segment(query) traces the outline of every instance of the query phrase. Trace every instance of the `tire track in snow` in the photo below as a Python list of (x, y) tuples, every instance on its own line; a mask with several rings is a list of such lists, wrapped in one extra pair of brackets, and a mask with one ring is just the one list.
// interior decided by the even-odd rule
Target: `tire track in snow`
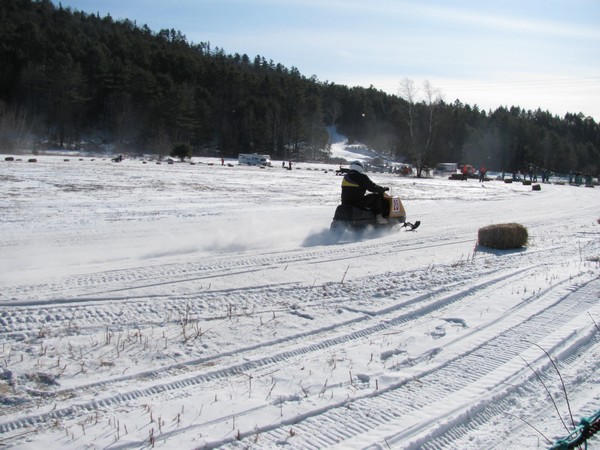
[[(194, 386), (201, 385), (203, 382), (207, 382), (240, 373), (235, 370), (229, 371), (229, 368), (223, 370), (220, 375), (218, 370), (216, 371), (213, 378), (207, 378), (206, 380), (199, 383), (187, 383), (179, 380), (170, 384), (168, 383), (164, 386), (168, 389), (160, 390), (152, 390), (142, 391), (140, 396), (136, 396), (135, 393), (127, 393), (121, 398), (116, 398), (106, 402), (107, 408), (114, 406), (131, 399), (136, 400), (136, 399), (145, 398), (144, 396), (160, 395), (163, 392), (170, 390), (174, 391), (181, 390), (183, 385), (186, 390)], [(513, 283), (522, 278), (509, 276), (503, 281), (501, 277), (496, 280), (491, 280), (481, 283), (482, 292), (486, 287), (492, 292), (500, 288), (503, 284), (508, 284)], [(78, 405), (75, 409), (69, 408), (67, 409), (68, 413), (61, 417), (66, 418), (70, 418), (71, 414), (76, 415), (78, 411), (92, 411), (97, 407), (94, 402), (91, 406), (87, 405), (87, 409), (80, 410)], [(391, 309), (387, 308), (379, 311), (379, 314), (390, 313), (399, 309), (400, 307), (395, 308), (393, 306)], [(290, 352), (286, 356), (288, 359), (302, 356), (302, 354)], [(110, 380), (106, 383), (104, 383), (109, 389), (111, 383), (117, 383), (124, 380), (114, 379), (116, 380)], [(305, 335), (308, 337), (315, 338), (319, 330), (315, 330)], [(252, 351), (258, 349), (264, 350), (269, 348), (258, 344), (255, 349), (246, 349), (246, 351)], [(265, 357), (265, 364), (277, 364), (282, 361), (274, 359), (268, 362)], [(30, 424), (41, 423), (36, 417), (32, 415), (31, 420)], [(463, 297), (471, 294), (470, 288), (465, 288), (463, 292)], [(442, 293), (444, 289), (431, 293), (433, 297)], [(371, 317), (377, 317), (377, 314), (373, 315), (373, 312), (365, 311), (366, 315), (371, 314)], [(288, 339), (285, 339), (276, 343), (270, 343), (273, 345), (288, 341)], [(332, 340), (331, 345), (343, 344), (345, 342), (333, 342)], [(460, 295), (455, 298), (455, 302), (461, 299)], [(356, 335), (355, 340), (364, 337), (362, 336)], [(183, 365), (194, 364), (193, 360), (192, 362), (187, 362)], [(310, 351), (317, 351), (321, 349), (315, 346), (315, 349)], [(523, 272), (523, 278), (527, 276), (527, 272)], [(221, 355), (217, 355), (214, 360), (217, 360)], [(138, 375), (131, 377), (136, 379), (140, 376)], [(252, 366), (255, 367), (267, 367), (266, 365), (264, 366)], [(166, 371), (164, 374), (165, 378), (168, 374)], [(539, 266), (529, 268), (532, 270)], [(413, 299), (416, 303), (420, 298), (418, 299)], [(522, 271), (516, 271), (516, 275)], [(83, 403), (84, 409), (87, 403)], [(544, 264), (540, 263), (539, 265), (543, 266)], [(329, 330), (321, 330), (325, 332)], [(378, 333), (378, 330), (373, 331)], [(436, 310), (434, 309), (428, 313)], [(340, 324), (341, 326), (346, 324)], [(43, 423), (45, 419), (41, 421)], [(424, 313), (422, 317), (426, 314)]]
[[(463, 422), (429, 431), (429, 439), (420, 446), (424, 450), (432, 450), (478, 448), (533, 448), (540, 439), (536, 431), (524, 422), (531, 424), (539, 431), (541, 422), (553, 422), (553, 433), (544, 432), (545, 436), (566, 435), (566, 430), (561, 427), (559, 417), (541, 382), (530, 377), (528, 381), (512, 388), (505, 395), (483, 403), (479, 410), (469, 411), (468, 416), (464, 415)], [(600, 335), (594, 333), (593, 337), (579, 345), (573, 345), (568, 350), (567, 355), (551, 355), (564, 377), (567, 372), (576, 373), (578, 379), (589, 379), (587, 383), (575, 383), (566, 385), (568, 397), (574, 398), (579, 391), (594, 389), (600, 380), (600, 376), (597, 364), (597, 355), (600, 350)], [(555, 391), (560, 392), (555, 401), (562, 410), (563, 419), (567, 426), (572, 426), (566, 410), (566, 402), (562, 389), (558, 389), (558, 377), (554, 368), (548, 362), (545, 368), (536, 371), (548, 386), (553, 380), (556, 385)], [(598, 409), (597, 401), (589, 408), (573, 409), (574, 418), (577, 425), (579, 416)], [(515, 429), (527, 427), (527, 434), (531, 442), (522, 440), (516, 441), (523, 433), (516, 433)], [(482, 428), (493, 429), (495, 433), (481, 433), (486, 438), (473, 438)], [(514, 419), (510, 425), (505, 422), (506, 415), (512, 415)], [(521, 407), (525, 402), (531, 407), (526, 410)], [(497, 436), (495, 440), (489, 440), (493, 436)]]
[[(247, 361), (216, 369), (196, 376), (155, 385), (144, 389), (131, 390), (125, 393), (89, 403), (71, 406), (63, 410), (58, 409), (42, 416), (32, 416), (23, 423), (0, 423), (0, 432), (18, 428), (22, 426), (42, 423), (48, 420), (70, 416), (77, 411), (87, 412), (133, 399), (138, 399), (168, 391), (186, 388), (241, 373), (283, 363), (291, 359), (368, 337), (417, 320), (459, 301), (465, 297), (481, 291), (497, 289), (499, 285), (527, 277), (534, 268), (527, 268), (508, 273), (449, 295), (441, 295), (447, 290), (442, 288), (437, 291), (414, 298), (407, 303), (385, 308), (377, 312), (370, 312), (353, 319), (322, 328), (308, 330), (307, 332), (273, 341), (263, 342), (247, 347), (239, 347), (231, 352), (222, 352), (212, 357), (202, 358), (171, 365), (163, 370), (155, 369), (147, 373), (138, 373), (128, 376), (114, 377), (109, 380), (77, 387), (79, 394), (101, 387), (106, 391), (110, 385), (140, 378), (168, 378), (170, 373), (177, 368), (199, 366), (216, 363), (231, 356), (242, 357)], [(72, 389), (54, 391), (46, 395), (47, 400), (59, 398), (64, 395), (69, 395)], [(356, 330), (344, 333), (342, 329), (363, 323), (368, 324)], [(282, 352), (278, 349), (283, 343), (287, 344), (288, 350)], [(376, 325), (369, 325), (375, 316), (380, 320)], [(326, 337), (336, 330), (338, 335), (334, 337)], [(259, 356), (252, 358), (254, 352), (258, 352)], [(312, 343), (306, 345), (307, 340)]]
[[(110, 380), (78, 387), (78, 392), (80, 397), (88, 391), (92, 392), (99, 387), (106, 391), (110, 390), (111, 385), (121, 384), (133, 379), (139, 380), (143, 377), (151, 378), (168, 379), (163, 383), (148, 382), (149, 386), (141, 389), (127, 390), (119, 394), (57, 409), (44, 414), (34, 415), (21, 419), (0, 423), (0, 432), (14, 431), (25, 426), (39, 425), (51, 420), (65, 418), (97, 410), (110, 408), (122, 403), (158, 395), (167, 392), (185, 391), (185, 395), (190, 395), (190, 388), (198, 387), (206, 383), (254, 370), (263, 369), (285, 363), (291, 359), (300, 357), (332, 347), (347, 344), (414, 322), (478, 292), (493, 291), (504, 285), (527, 277), (537, 267), (531, 267), (512, 272), (481, 283), (475, 286), (468, 286), (461, 291), (437, 298), (444, 289), (413, 299), (408, 306), (417, 305), (415, 309), (403, 311), (407, 307), (403, 304), (383, 309), (375, 314), (371, 313), (346, 322), (335, 324), (330, 327), (310, 330), (302, 334), (244, 348), (238, 348), (232, 352), (219, 354), (212, 357), (199, 359), (172, 366), (164, 370), (154, 370), (150, 373), (114, 378)], [(212, 364), (216, 364), (230, 356), (243, 357), (245, 362), (222, 367), (191, 377), (179, 377), (175, 376), (176, 380), (169, 381), (172, 371), (178, 367)], [(334, 330), (340, 332), (343, 328), (359, 324), (366, 320), (367, 326), (331, 338), (327, 338)], [(47, 395), (46, 401), (58, 399), (63, 395), (70, 395), (71, 389)], [(380, 320), (377, 325), (368, 325), (374, 316)], [(282, 352), (277, 349), (284, 342), (289, 349)], [(304, 344), (305, 340), (313, 341), (308, 345)], [(251, 356), (258, 351), (258, 356)], [(418, 305), (421, 301), (425, 305)]]
[[(208, 301), (218, 295), (237, 295), (241, 291), (251, 291), (258, 292), (262, 289), (269, 289), (271, 293), (275, 285), (229, 290), (201, 291), (193, 297), (180, 295), (174, 298), (171, 293), (133, 295), (132, 290), (155, 286), (165, 286), (178, 283), (203, 280), (259, 271), (276, 269), (295, 261), (306, 261), (310, 264), (326, 263), (335, 260), (354, 258), (356, 253), (363, 253), (360, 244), (349, 253), (344, 249), (336, 250), (333, 259), (327, 249), (294, 258), (295, 253), (283, 252), (284, 262), (272, 255), (250, 260), (246, 265), (252, 266), (258, 263), (259, 267), (239, 272), (238, 259), (229, 257), (219, 260), (218, 265), (210, 261), (206, 264), (196, 263), (188, 263), (189, 268), (179, 270), (188, 277), (182, 280), (165, 280), (166, 274), (172, 270), (163, 271), (153, 266), (147, 274), (143, 268), (130, 270), (145, 273), (139, 278), (155, 280), (152, 284), (125, 289), (117, 288), (105, 289), (101, 292), (83, 294), (68, 298), (47, 299), (22, 302), (0, 302), (0, 334), (14, 331), (21, 332), (36, 326), (45, 328), (72, 321), (74, 312), (86, 310), (85, 319), (91, 321), (90, 326), (106, 326), (110, 324), (121, 326), (126, 326), (131, 323), (139, 323), (139, 307), (147, 308), (144, 312), (155, 318), (150, 324), (164, 324), (164, 314), (170, 307), (174, 313), (182, 315), (188, 301), (198, 302), (200, 296)], [(292, 282), (288, 291), (276, 290), (275, 295), (284, 295), (290, 298), (301, 298), (303, 305), (314, 287), (299, 286)], [(93, 283), (114, 283), (120, 272), (115, 270), (114, 278), (111, 271), (92, 276), (99, 278)], [(405, 248), (403, 242), (397, 242), (393, 245), (401, 247), (398, 251), (408, 251), (425, 248), (436, 248), (438, 244), (421, 244)], [(124, 292), (128, 294), (120, 298), (113, 295), (104, 298), (95, 294)], [(388, 248), (386, 244), (373, 244), (372, 252), (377, 253), (381, 246)], [(194, 270), (208, 272), (204, 275), (189, 276)], [(535, 260), (536, 251), (528, 250), (528, 258)], [(77, 325), (85, 329), (88, 324), (84, 322)], [(340, 252), (346, 252), (343, 257), (336, 256)], [(303, 293), (299, 297), (293, 291)], [(453, 245), (453, 241), (442, 245)], [(204, 310), (199, 312), (206, 318)]]
[[(320, 448), (343, 444), (354, 448), (353, 440), (360, 438), (359, 448), (369, 441), (366, 430), (358, 432), (357, 421), (364, 425), (369, 423), (369, 431), (377, 430), (374, 434), (374, 443), (381, 434), (380, 426), (387, 430), (389, 444), (399, 444), (408, 442), (432, 424), (415, 422), (407, 428), (403, 428), (422, 410), (435, 407), (442, 400), (477, 388), (478, 382), (532, 347), (532, 343), (541, 341), (556, 328), (556, 321), (565, 323), (596, 306), (600, 280), (595, 280), (582, 287), (572, 289), (565, 295), (552, 299), (552, 303), (525, 320), (496, 335), (438, 368), (426, 371), (422, 375), (400, 383), (382, 392), (374, 392), (358, 399), (350, 399), (325, 411), (287, 419), (276, 425), (263, 427), (258, 434), (262, 445), (286, 441), (289, 448)], [(501, 376), (508, 378), (517, 378), (519, 374), (523, 377), (521, 384), (531, 383), (534, 376), (523, 362), (515, 373)], [(597, 338), (594, 331), (584, 343), (571, 338), (570, 354), (595, 342), (597, 348)], [(500, 398), (490, 399), (486, 405), (494, 405)], [(254, 429), (244, 437), (254, 436), (258, 433)], [(294, 431), (294, 438), (289, 437), (290, 426)], [(386, 448), (384, 442), (374, 448)], [(512, 392), (512, 388), (506, 390), (504, 396)], [(413, 445), (417, 449), (423, 442)], [(456, 415), (461, 411), (449, 413)], [(233, 447), (238, 446), (231, 440)], [(527, 335), (527, 339), (519, 338)], [(485, 391), (478, 395), (485, 395)]]
[[(53, 327), (68, 326), (76, 318), (78, 327), (82, 329), (89, 327), (123, 326), (139, 324), (140, 310), (144, 312), (143, 317), (150, 317), (148, 324), (164, 324), (168, 314), (182, 316), (191, 302), (197, 310), (193, 311), (207, 320), (221, 319), (225, 315), (207, 316), (205, 309), (209, 307), (210, 303), (226, 295), (235, 297), (246, 296), (240, 303), (248, 302), (248, 294), (269, 291), (269, 301), (255, 303), (250, 306), (260, 312), (260, 309), (279, 310), (273, 306), (280, 297), (282, 306), (296, 300), (303, 305), (309, 305), (314, 287), (291, 282), (277, 285), (271, 284), (259, 287), (218, 290), (202, 290), (194, 294), (172, 296), (172, 293), (133, 296), (129, 294), (123, 297), (92, 297), (88, 296), (59, 300), (46, 300), (4, 304), (0, 304), (0, 333), (23, 332), (27, 330), (31, 333), (36, 333), (35, 327), (46, 329)], [(391, 286), (388, 297), (393, 296), (397, 286)], [(171, 281), (160, 281), (153, 285), (169, 285)], [(369, 294), (369, 286), (361, 288), (365, 296)], [(379, 276), (394, 278), (399, 276), (389, 273)], [(323, 287), (339, 285), (332, 283), (326, 283)], [(343, 299), (335, 298), (336, 302), (344, 303)], [(324, 300), (320, 298), (317, 303), (322, 304)], [(211, 274), (209, 278), (221, 275)], [(263, 267), (255, 270), (265, 270)]]
[(188, 262), (162, 263), (157, 266), (142, 266), (67, 277), (62, 282), (50, 284), (6, 287), (3, 291), (3, 298), (18, 298), (27, 292), (43, 291), (60, 293), (61, 297), (28, 301), (8, 301), (0, 302), (0, 307), (8, 307), (17, 305), (34, 306), (78, 300), (83, 302), (88, 297), (132, 291), (162, 286), (194, 282), (229, 276), (276, 269), (289, 264), (320, 264), (356, 258), (357, 255), (365, 256), (379, 254), (383, 248), (388, 252), (391, 248), (396, 252), (407, 252), (450, 245), (458, 245), (470, 242), (474, 242), (474, 238), (459, 240), (447, 237), (443, 243), (438, 239), (410, 244), (404, 241), (392, 243), (386, 242), (367, 242), (361, 241), (342, 245), (328, 246), (324, 249), (307, 251), (306, 249), (272, 252), (249, 258), (240, 258), (239, 254), (196, 262)]

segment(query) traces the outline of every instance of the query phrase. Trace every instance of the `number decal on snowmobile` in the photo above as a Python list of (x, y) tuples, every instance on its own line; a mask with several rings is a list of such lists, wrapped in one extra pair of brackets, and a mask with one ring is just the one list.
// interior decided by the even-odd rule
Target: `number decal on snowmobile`
[(398, 198), (393, 198), (392, 205), (392, 211), (395, 212), (400, 212), (400, 199)]

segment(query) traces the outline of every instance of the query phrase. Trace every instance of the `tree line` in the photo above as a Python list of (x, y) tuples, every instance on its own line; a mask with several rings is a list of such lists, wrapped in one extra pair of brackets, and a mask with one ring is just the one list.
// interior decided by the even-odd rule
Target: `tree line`
[(415, 164), (420, 171), (439, 162), (463, 162), (506, 171), (523, 170), (532, 165), (558, 172), (578, 171), (595, 174), (600, 173), (600, 126), (591, 118), (576, 112), (561, 118), (541, 110), (532, 111), (513, 106), (488, 111), (456, 101), (447, 103), (429, 83), (417, 88), (411, 80), (400, 80), (397, 96), (373, 88), (349, 87), (302, 75), (295, 67), (289, 68), (259, 55), (229, 54), (207, 42), (190, 43), (180, 31), (164, 29), (156, 32), (129, 20), (114, 21), (110, 15), (104, 17), (54, 5), (50, 0), (0, 0), (0, 151), (49, 147), (96, 149), (110, 144), (115, 152), (168, 154), (175, 145), (188, 144), (195, 154), (234, 156), (241, 152), (267, 153), (278, 159), (327, 160), (330, 156), (328, 126), (390, 158)]

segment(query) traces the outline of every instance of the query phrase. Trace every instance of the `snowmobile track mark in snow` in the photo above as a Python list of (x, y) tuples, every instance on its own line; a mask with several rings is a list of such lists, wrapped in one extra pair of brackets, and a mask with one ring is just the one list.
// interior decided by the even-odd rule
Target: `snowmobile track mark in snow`
[[(368, 432), (356, 433), (345, 424), (355, 419), (349, 411), (358, 409), (362, 411), (376, 411), (377, 419), (371, 428), (381, 435), (381, 426), (388, 428), (386, 444), (396, 444), (412, 442), (417, 447), (426, 443), (418, 441), (419, 433), (432, 427), (440, 426), (442, 436), (445, 424), (429, 423), (412, 425), (398, 432), (418, 410), (436, 404), (443, 398), (458, 392), (475, 383), (530, 347), (530, 343), (543, 338), (547, 332), (543, 325), (553, 328), (556, 320), (572, 319), (582, 313), (581, 307), (590, 308), (594, 306), (597, 288), (600, 282), (586, 284), (581, 289), (585, 292), (583, 301), (571, 301), (575, 297), (568, 294), (532, 317), (485, 342), (473, 350), (460, 355), (439, 368), (425, 372), (417, 381), (408, 380), (385, 390), (347, 401), (294, 424), (295, 436), (286, 442), (292, 448), (303, 448), (330, 430), (321, 426), (324, 420), (332, 420), (340, 437), (334, 444), (339, 445), (348, 439), (365, 438)], [(593, 346), (593, 352), (600, 348), (600, 343), (593, 334), (583, 343), (571, 336), (571, 341), (566, 341), (564, 353), (568, 354), (575, 353), (577, 349)], [(513, 379), (521, 378), (519, 383), (524, 386), (538, 382), (528, 368), (523, 364), (519, 371), (512, 375)], [(260, 434), (261, 442), (275, 442), (284, 431), (275, 425), (273, 430)], [(495, 396), (482, 401), (489, 407), (514, 392), (514, 384)], [(515, 349), (515, 336), (525, 335), (530, 338)], [(427, 440), (431, 438), (432, 431), (428, 431)], [(450, 414), (463, 414), (460, 410)], [(482, 366), (481, 361), (489, 362)], [(370, 442), (367, 435), (365, 442)], [(290, 426), (286, 423), (280, 427)], [(543, 365), (545, 356), (541, 359)]]
[[(131, 390), (112, 396), (81, 403), (76, 406), (70, 406), (65, 409), (58, 408), (49, 413), (30, 416), (26, 423), (15, 421), (0, 424), (0, 431), (4, 432), (13, 429), (17, 429), (26, 424), (31, 425), (44, 423), (49, 420), (71, 416), (79, 411), (85, 412), (93, 411), (100, 407), (108, 408), (124, 402), (155, 396), (167, 392), (177, 392), (185, 385), (185, 395), (191, 395), (192, 390), (208, 382), (277, 364), (313, 352), (319, 352), (327, 348), (365, 338), (372, 335), (426, 316), (435, 310), (443, 308), (467, 295), (471, 295), (479, 289), (470, 287), (462, 293), (454, 294), (412, 312), (385, 319), (385, 315), (396, 314), (399, 307), (388, 308), (380, 312), (382, 322), (338, 337), (325, 339), (308, 346), (300, 346), (293, 350), (273, 353), (254, 359), (247, 357), (244, 363), (233, 365), (176, 381), (154, 384), (149, 380), (148, 388)], [(484, 290), (513, 279), (516, 274), (518, 278), (527, 276), (528, 269), (522, 269), (512, 274), (508, 274), (481, 284), (478, 288)], [(102, 387), (105, 392), (108, 386), (135, 378), (140, 378), (141, 373), (80, 387), (80, 395), (93, 388)], [(282, 342), (276, 341), (270, 344), (266, 343), (236, 351), (235, 356), (239, 357), (240, 352), (248, 353), (252, 351), (268, 349), (271, 344), (275, 350)], [(331, 330), (317, 329), (286, 339), (288, 343), (295, 340), (301, 343), (307, 338)], [(184, 362), (181, 367), (192, 367), (196, 364), (204, 364), (213, 358)], [(347, 325), (360, 323), (369, 316), (363, 318), (335, 325), (330, 328), (341, 328)], [(162, 373), (155, 371), (147, 375), (169, 377), (170, 368)], [(217, 361), (230, 355), (222, 352), (213, 359)], [(61, 394), (59, 390), (55, 395), (48, 396), (48, 401), (54, 401)]]

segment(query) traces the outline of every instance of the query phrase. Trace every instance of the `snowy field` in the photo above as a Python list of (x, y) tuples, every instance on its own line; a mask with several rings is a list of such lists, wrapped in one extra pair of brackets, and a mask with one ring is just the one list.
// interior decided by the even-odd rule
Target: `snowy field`
[[(544, 184), (539, 192), (518, 183), (403, 178), (387, 174), (373, 174), (371, 179), (402, 196), (409, 221), (422, 220), (419, 230), (368, 230), (332, 240), (328, 228), (339, 197), (341, 180), (332, 167), (297, 163), (293, 169), (229, 166), (207, 159), (169, 165), (127, 159), (120, 163), (91, 158), (39, 156), (37, 163), (0, 161), (0, 447), (30, 449), (246, 448), (435, 449), (542, 449), (566, 433), (581, 419), (600, 409), (600, 189)], [(517, 221), (528, 228), (529, 246), (518, 251), (494, 251), (476, 246), (477, 232), (482, 226)], [(569, 400), (567, 405), (558, 374), (544, 351), (551, 355), (562, 375)], [(597, 435), (590, 446), (600, 445)]]

